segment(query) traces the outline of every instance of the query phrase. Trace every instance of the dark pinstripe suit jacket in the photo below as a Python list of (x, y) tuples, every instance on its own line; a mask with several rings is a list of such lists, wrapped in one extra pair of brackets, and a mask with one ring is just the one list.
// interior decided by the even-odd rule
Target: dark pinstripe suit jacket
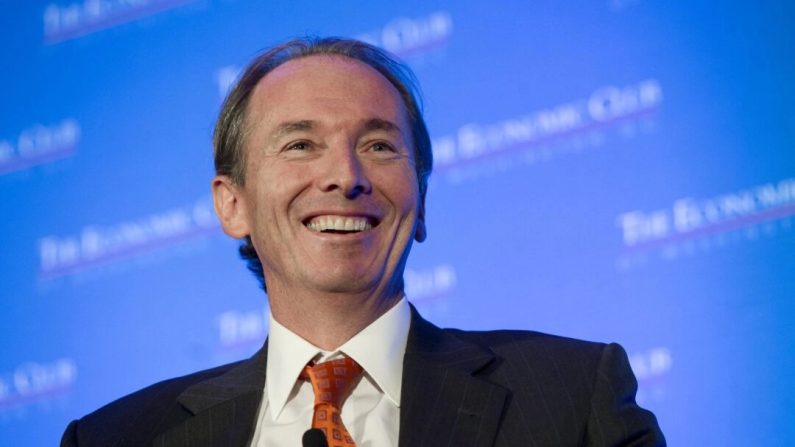
[[(637, 406), (634, 400), (636, 381), (629, 367), (626, 355), (621, 346), (591, 343), (526, 331), (471, 332), (438, 328), (426, 321), (412, 308), (412, 320), (404, 363), (399, 444), (405, 446), (648, 446), (666, 445), (653, 414)], [(105, 447), (160, 446), (249, 446), (264, 386), (267, 356), (267, 344), (248, 360), (161, 382), (118, 400), (70, 424), (63, 436), (61, 446)]]

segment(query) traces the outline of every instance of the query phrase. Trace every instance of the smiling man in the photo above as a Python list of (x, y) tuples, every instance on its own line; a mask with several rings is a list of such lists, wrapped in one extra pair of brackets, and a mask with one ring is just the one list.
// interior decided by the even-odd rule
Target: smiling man
[(256, 85), (249, 100), (245, 144), (245, 171), (240, 181), (221, 173), (213, 182), (217, 210), (226, 233), (237, 238), (249, 237), (264, 271), (274, 319), (303, 338), (326, 350), (336, 349), (392, 307), (402, 298), (402, 273), (412, 240), (424, 240), (423, 206), (420, 194), (411, 127), (405, 106), (397, 89), (373, 67), (353, 59), (328, 54), (290, 60), (275, 68)]
[(412, 242), (425, 240), (424, 199), (432, 161), (430, 142), (408, 71), (377, 48), (351, 39), (294, 40), (269, 50), (251, 63), (224, 104), (215, 132), (216, 177), (211, 181), (216, 210), (226, 234), (244, 241), (240, 251), (267, 290), (271, 312), (269, 340), (251, 359), (160, 383), (116, 401), (70, 424), (61, 443), (65, 446), (298, 446), (306, 432), (305, 443), (327, 441), (330, 446), (378, 446), (449, 445), (496, 446), (665, 445), (654, 416), (634, 403), (636, 384), (623, 350), (617, 345), (597, 344), (524, 331), (469, 332), (439, 329), (421, 318), (404, 296), (402, 275)]

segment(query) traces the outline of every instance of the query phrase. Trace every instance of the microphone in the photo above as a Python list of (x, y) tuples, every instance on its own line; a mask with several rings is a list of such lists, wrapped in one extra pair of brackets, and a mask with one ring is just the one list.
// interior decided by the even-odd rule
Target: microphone
[(328, 447), (327, 441), (324, 433), (322, 430), (315, 428), (307, 430), (302, 437), (302, 447)]

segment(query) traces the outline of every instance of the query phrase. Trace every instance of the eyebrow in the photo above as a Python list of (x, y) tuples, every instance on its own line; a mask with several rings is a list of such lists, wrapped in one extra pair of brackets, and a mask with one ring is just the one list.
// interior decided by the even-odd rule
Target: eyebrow
[[(290, 121), (279, 124), (272, 134), (275, 139), (281, 138), (295, 132), (310, 131), (318, 127), (318, 122), (311, 120), (300, 120), (298, 121)], [(367, 120), (363, 124), (362, 129), (367, 132), (380, 130), (390, 133), (400, 134), (401, 131), (398, 125), (388, 120), (377, 118), (372, 118)]]
[(274, 138), (280, 138), (285, 136), (291, 133), (303, 131), (308, 131), (314, 129), (318, 124), (314, 121), (310, 120), (302, 120), (298, 121), (285, 122), (279, 125), (272, 134)]
[(390, 121), (378, 118), (371, 118), (365, 122), (363, 128), (367, 131), (383, 130), (389, 133), (401, 133), (399, 126), (394, 123)]

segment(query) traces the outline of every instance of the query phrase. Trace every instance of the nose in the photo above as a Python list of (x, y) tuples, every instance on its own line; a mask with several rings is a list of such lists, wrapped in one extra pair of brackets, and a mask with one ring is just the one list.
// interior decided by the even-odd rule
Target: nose
[(320, 183), (321, 189), (326, 192), (333, 192), (337, 191), (343, 194), (347, 199), (352, 199), (362, 194), (369, 194), (371, 191), (371, 184), (364, 165), (357, 151), (354, 147), (345, 147), (341, 146), (337, 147), (328, 148), (325, 158), (324, 171)]

